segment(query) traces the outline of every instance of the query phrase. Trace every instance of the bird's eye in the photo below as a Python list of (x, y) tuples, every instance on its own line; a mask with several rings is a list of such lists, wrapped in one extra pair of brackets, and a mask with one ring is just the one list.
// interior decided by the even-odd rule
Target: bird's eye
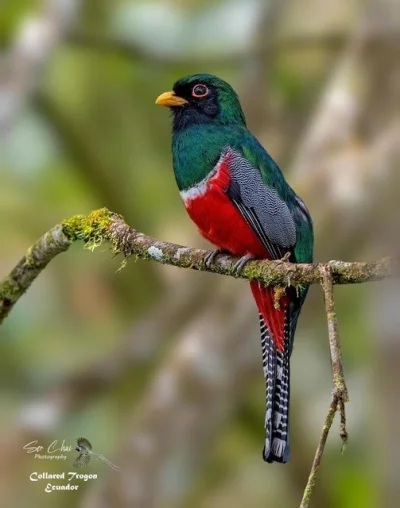
[(198, 84), (194, 86), (192, 92), (193, 97), (200, 98), (207, 96), (209, 92), (209, 90), (206, 85), (202, 84)]

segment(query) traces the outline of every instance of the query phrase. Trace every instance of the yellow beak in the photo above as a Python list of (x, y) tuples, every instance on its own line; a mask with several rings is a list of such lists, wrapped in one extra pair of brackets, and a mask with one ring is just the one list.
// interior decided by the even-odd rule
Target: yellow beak
[(175, 95), (174, 91), (170, 91), (162, 94), (157, 98), (155, 103), (158, 105), (169, 107), (173, 107), (182, 106), (188, 103), (188, 101), (187, 101), (181, 97)]

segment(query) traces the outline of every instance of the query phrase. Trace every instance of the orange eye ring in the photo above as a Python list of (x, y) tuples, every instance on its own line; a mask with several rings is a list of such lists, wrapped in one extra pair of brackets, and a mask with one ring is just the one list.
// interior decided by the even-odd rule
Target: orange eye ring
[(192, 96), (198, 98), (202, 98), (208, 95), (209, 91), (208, 87), (206, 85), (202, 84), (198, 84), (194, 86), (192, 92)]

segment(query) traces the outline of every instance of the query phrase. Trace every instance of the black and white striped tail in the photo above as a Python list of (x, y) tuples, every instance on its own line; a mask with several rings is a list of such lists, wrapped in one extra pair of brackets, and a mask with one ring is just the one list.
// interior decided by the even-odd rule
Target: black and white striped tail
[[(266, 406), (265, 427), (266, 435), (263, 456), (264, 460), (270, 463), (275, 462), (286, 463), (290, 457), (289, 434), (289, 404), (290, 382), (289, 359), (290, 353), (289, 348), (285, 348), (283, 352), (277, 351), (274, 341), (269, 332), (262, 316), (260, 314), (261, 343), (264, 375), (266, 379)], [(291, 332), (285, 328), (285, 335)]]

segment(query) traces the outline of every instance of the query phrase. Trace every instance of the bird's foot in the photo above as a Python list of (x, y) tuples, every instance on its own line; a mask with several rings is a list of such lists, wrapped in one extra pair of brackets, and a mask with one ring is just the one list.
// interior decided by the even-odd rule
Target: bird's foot
[(252, 260), (257, 259), (256, 257), (250, 254), (245, 254), (247, 255), (242, 256), (235, 264), (233, 267), (233, 271), (235, 276), (239, 276), (240, 275), (243, 268), (248, 262)]
[(288, 253), (287, 251), (283, 257), (278, 260), (283, 263), (285, 262), (288, 262), (290, 258), (291, 254), (292, 253), (288, 251)]
[(227, 252), (223, 249), (217, 249), (210, 251), (205, 257), (203, 261), (204, 265), (209, 269), (214, 262), (216, 257), (220, 254), (226, 253)]

